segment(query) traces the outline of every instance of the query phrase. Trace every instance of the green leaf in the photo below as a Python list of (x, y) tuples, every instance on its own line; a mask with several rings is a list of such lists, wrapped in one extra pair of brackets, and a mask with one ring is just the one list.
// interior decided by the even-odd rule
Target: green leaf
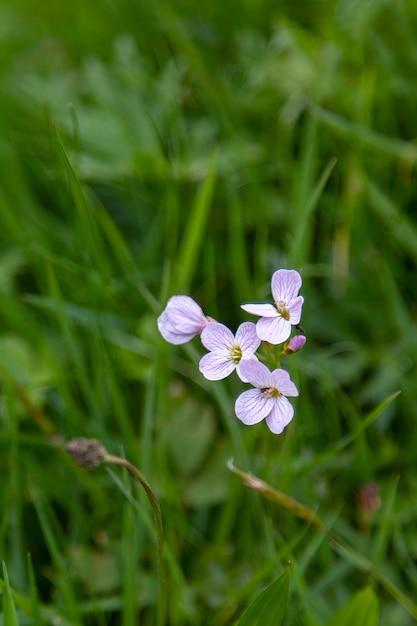
[(379, 603), (376, 595), (372, 588), (368, 587), (355, 595), (347, 604), (334, 614), (326, 626), (377, 626), (379, 615)]
[(2, 564), (3, 568), (3, 576), (5, 584), (4, 590), (3, 611), (3, 624), (6, 626), (19, 626), (15, 605), (13, 599), (12, 592), (10, 586), (7, 572), (5, 563), (3, 560)]
[(236, 626), (279, 626), (284, 615), (288, 603), (289, 581), (289, 568), (287, 568), (280, 577), (259, 594), (247, 609)]

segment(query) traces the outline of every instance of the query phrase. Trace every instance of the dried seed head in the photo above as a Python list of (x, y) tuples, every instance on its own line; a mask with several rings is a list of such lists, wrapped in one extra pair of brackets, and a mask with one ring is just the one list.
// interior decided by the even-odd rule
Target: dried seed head
[(87, 468), (97, 467), (105, 458), (107, 454), (105, 449), (100, 442), (96, 439), (76, 438), (68, 443), (65, 447), (66, 452), (71, 456), (74, 462), (78, 465)]

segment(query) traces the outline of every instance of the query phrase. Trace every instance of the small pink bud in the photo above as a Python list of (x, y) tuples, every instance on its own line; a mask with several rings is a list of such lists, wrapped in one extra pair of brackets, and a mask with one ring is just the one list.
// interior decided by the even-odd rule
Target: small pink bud
[(289, 341), (285, 344), (284, 349), (284, 354), (289, 355), (302, 349), (306, 341), (306, 337), (303, 335), (296, 335), (292, 337), (291, 337)]
[(369, 512), (373, 512), (379, 509), (381, 505), (381, 499), (380, 490), (378, 484), (373, 482), (369, 482), (362, 486), (359, 491), (357, 495), (358, 504), (360, 508), (364, 511)]

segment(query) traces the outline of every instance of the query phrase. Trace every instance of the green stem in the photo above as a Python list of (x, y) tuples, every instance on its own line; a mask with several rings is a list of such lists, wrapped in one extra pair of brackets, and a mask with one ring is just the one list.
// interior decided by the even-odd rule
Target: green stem
[(279, 504), (284, 507), (296, 516), (313, 525), (327, 535), (331, 547), (348, 561), (356, 567), (372, 576), (414, 619), (417, 619), (417, 605), (392, 582), (386, 575), (379, 571), (367, 557), (357, 551), (335, 532), (327, 527), (325, 523), (309, 508), (286, 494), (274, 488), (255, 476), (235, 467), (231, 459), (227, 464), (230, 470), (242, 478), (245, 484), (252, 489), (258, 492), (264, 498)]
[(166, 623), (166, 615), (167, 595), (166, 597), (167, 583), (164, 556), (164, 540), (162, 518), (160, 506), (158, 501), (151, 487), (141, 472), (134, 465), (124, 458), (116, 456), (110, 454), (106, 454), (103, 460), (108, 463), (124, 466), (141, 485), (145, 491), (153, 511), (156, 530), (158, 570), (159, 578), (159, 601), (157, 607), (157, 625), (162, 626)]

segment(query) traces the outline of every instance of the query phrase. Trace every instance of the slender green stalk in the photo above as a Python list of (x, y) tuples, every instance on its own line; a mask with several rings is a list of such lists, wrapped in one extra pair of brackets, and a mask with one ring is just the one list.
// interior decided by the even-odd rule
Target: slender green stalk
[(166, 573), (164, 557), (164, 541), (162, 517), (161, 509), (158, 501), (151, 487), (139, 469), (127, 460), (117, 456), (106, 454), (104, 462), (125, 467), (131, 474), (141, 485), (145, 491), (153, 511), (156, 531), (157, 547), (157, 553), (160, 595), (158, 606), (158, 617), (157, 624), (161, 626), (165, 623), (166, 611), (166, 590), (167, 586), (166, 579)]
[(274, 488), (262, 480), (235, 467), (231, 459), (228, 463), (228, 468), (233, 472), (242, 478), (245, 484), (252, 489), (258, 492), (264, 498), (279, 504), (288, 510), (296, 516), (313, 525), (328, 536), (331, 547), (353, 565), (371, 576), (415, 619), (417, 619), (417, 605), (392, 582), (389, 578), (379, 571), (367, 557), (357, 551), (335, 532), (327, 527), (317, 514), (309, 508), (281, 491)]
[(77, 438), (68, 443), (65, 448), (76, 464), (88, 468), (95, 467), (104, 462), (109, 464), (118, 465), (126, 468), (131, 474), (141, 485), (145, 491), (153, 511), (155, 523), (157, 544), (157, 555), (159, 582), (159, 601), (157, 604), (157, 626), (163, 626), (166, 622), (167, 592), (166, 573), (164, 555), (164, 541), (162, 517), (160, 506), (158, 501), (150, 485), (138, 468), (124, 458), (109, 454), (97, 439), (93, 439)]

